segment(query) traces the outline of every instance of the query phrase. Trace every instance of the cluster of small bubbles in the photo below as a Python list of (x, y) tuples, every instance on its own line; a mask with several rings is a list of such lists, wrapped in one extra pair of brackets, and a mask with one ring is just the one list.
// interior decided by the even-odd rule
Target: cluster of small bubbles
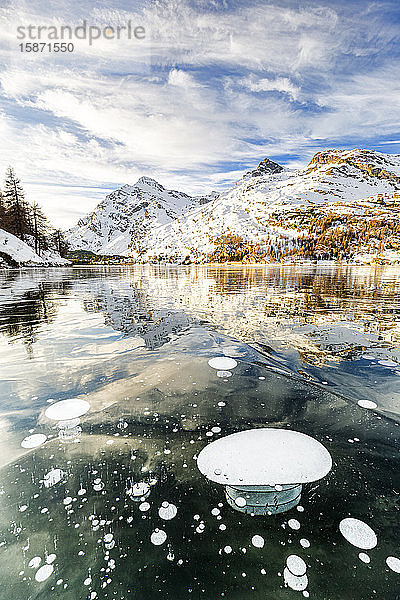
[(204, 521), (200, 521), (197, 527), (196, 526), (196, 531), (198, 534), (202, 534), (205, 530), (205, 525)]
[(95, 478), (93, 484), (93, 489), (96, 491), (101, 491), (104, 489), (105, 485), (101, 478)]
[(32, 569), (37, 569), (35, 576), (35, 580), (38, 582), (42, 582), (46, 580), (50, 577), (54, 570), (53, 564), (56, 559), (56, 554), (52, 553), (47, 555), (45, 559), (45, 563), (41, 566), (40, 565), (42, 561), (41, 557), (37, 556), (34, 557), (29, 561), (28, 566)]

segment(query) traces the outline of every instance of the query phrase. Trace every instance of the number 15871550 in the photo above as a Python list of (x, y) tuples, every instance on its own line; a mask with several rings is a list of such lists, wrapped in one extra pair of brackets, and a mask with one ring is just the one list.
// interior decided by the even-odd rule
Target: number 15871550
[(74, 45), (71, 41), (70, 43), (58, 42), (51, 43), (47, 42), (27, 42), (19, 44), (20, 50), (22, 52), (32, 52), (37, 53), (48, 52), (52, 52), (56, 53), (59, 52), (63, 53), (68, 52), (74, 52)]

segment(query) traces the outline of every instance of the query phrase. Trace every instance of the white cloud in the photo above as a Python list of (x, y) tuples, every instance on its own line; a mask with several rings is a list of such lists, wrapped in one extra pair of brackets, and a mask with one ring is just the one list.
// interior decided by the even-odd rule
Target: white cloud
[(291, 80), (287, 77), (279, 77), (271, 79), (263, 78), (256, 79), (254, 78), (248, 78), (242, 81), (243, 85), (253, 92), (259, 92), (276, 91), (286, 93), (293, 100), (297, 100), (300, 92), (300, 88), (291, 82)]
[(168, 83), (171, 85), (186, 88), (190, 88), (197, 87), (196, 81), (190, 74), (186, 72), (181, 69), (175, 69), (171, 69), (168, 75)]

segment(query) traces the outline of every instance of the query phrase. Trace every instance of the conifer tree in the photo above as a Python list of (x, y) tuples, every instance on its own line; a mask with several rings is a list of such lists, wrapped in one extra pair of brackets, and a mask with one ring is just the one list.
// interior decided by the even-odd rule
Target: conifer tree
[(5, 208), (6, 212), (7, 230), (21, 239), (25, 240), (26, 236), (32, 233), (32, 228), (30, 220), (30, 215), (29, 204), (26, 202), (24, 192), (19, 179), (17, 177), (12, 167), (7, 168), (4, 190)]
[(63, 233), (60, 229), (56, 229), (53, 233), (52, 235), (52, 239), (55, 250), (59, 253), (61, 257), (65, 257), (67, 254), (69, 250), (69, 245)]
[(47, 218), (44, 214), (39, 204), (35, 201), (32, 206), (31, 211), (31, 216), (35, 248), (35, 252), (40, 255), (41, 251), (47, 249), (48, 246), (47, 241), (47, 237), (49, 230), (49, 224)]

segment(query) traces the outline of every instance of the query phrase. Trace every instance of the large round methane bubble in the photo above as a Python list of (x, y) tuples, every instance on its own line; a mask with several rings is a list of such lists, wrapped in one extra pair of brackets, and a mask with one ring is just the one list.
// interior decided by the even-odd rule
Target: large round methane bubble
[(84, 400), (76, 398), (64, 400), (55, 403), (48, 407), (45, 412), (46, 417), (52, 420), (63, 421), (75, 419), (87, 413), (90, 407), (89, 403)]
[(361, 561), (366, 564), (369, 564), (370, 562), (370, 558), (366, 553), (362, 552), (360, 552), (358, 556)]
[(29, 561), (28, 566), (31, 568), (38, 568), (41, 562), (41, 558), (39, 556), (35, 556), (37, 557), (34, 557)]
[(292, 519), (294, 518), (290, 519), (289, 518), (288, 525), (289, 527), (294, 530), (299, 530), (301, 526), (299, 521), (296, 519)]
[(37, 447), (41, 445), (47, 440), (47, 436), (43, 434), (35, 434), (28, 436), (22, 440), (21, 445), (21, 447), (28, 449), (36, 448)]
[(375, 533), (371, 528), (371, 527), (362, 521), (355, 518), (345, 518), (340, 522), (339, 527), (340, 531), (345, 539), (354, 546), (361, 549), (368, 550), (374, 548), (377, 544), (377, 537)]
[(377, 408), (377, 404), (373, 401), (369, 400), (364, 400), (362, 399), (357, 402), (357, 403), (360, 407), (372, 410)]
[(219, 356), (221, 357), (216, 357), (209, 360), (208, 362), (209, 366), (217, 370), (218, 371), (226, 371), (235, 368), (237, 365), (237, 361), (234, 359), (229, 357), (223, 356)]
[(265, 544), (265, 541), (263, 537), (257, 534), (253, 536), (251, 541), (253, 546), (257, 548), (263, 548)]
[(307, 568), (306, 564), (302, 558), (297, 555), (292, 554), (287, 558), (286, 565), (290, 572), (294, 575), (298, 577), (302, 577), (306, 572)]
[(165, 542), (167, 538), (167, 534), (162, 530), (156, 528), (152, 534), (151, 535), (151, 542), (155, 545), (161, 545)]
[(387, 565), (393, 572), (400, 573), (400, 559), (396, 557), (392, 556), (388, 556), (386, 560), (386, 563)]
[(174, 518), (177, 514), (177, 508), (174, 504), (167, 502), (169, 501), (164, 501), (158, 511), (160, 517), (164, 520), (170, 520)]
[(40, 569), (36, 572), (35, 577), (36, 581), (41, 582), (45, 581), (49, 576), (53, 573), (54, 569), (53, 565), (49, 564), (46, 564), (39, 568)]
[(270, 428), (247, 430), (221, 438), (204, 447), (198, 457), (197, 464), (200, 471), (209, 479), (215, 482), (231, 486), (256, 486), (283, 484), (299, 484), (317, 480), (325, 476), (330, 470), (332, 466), (332, 459), (326, 448), (316, 440), (302, 433), (280, 429)]

